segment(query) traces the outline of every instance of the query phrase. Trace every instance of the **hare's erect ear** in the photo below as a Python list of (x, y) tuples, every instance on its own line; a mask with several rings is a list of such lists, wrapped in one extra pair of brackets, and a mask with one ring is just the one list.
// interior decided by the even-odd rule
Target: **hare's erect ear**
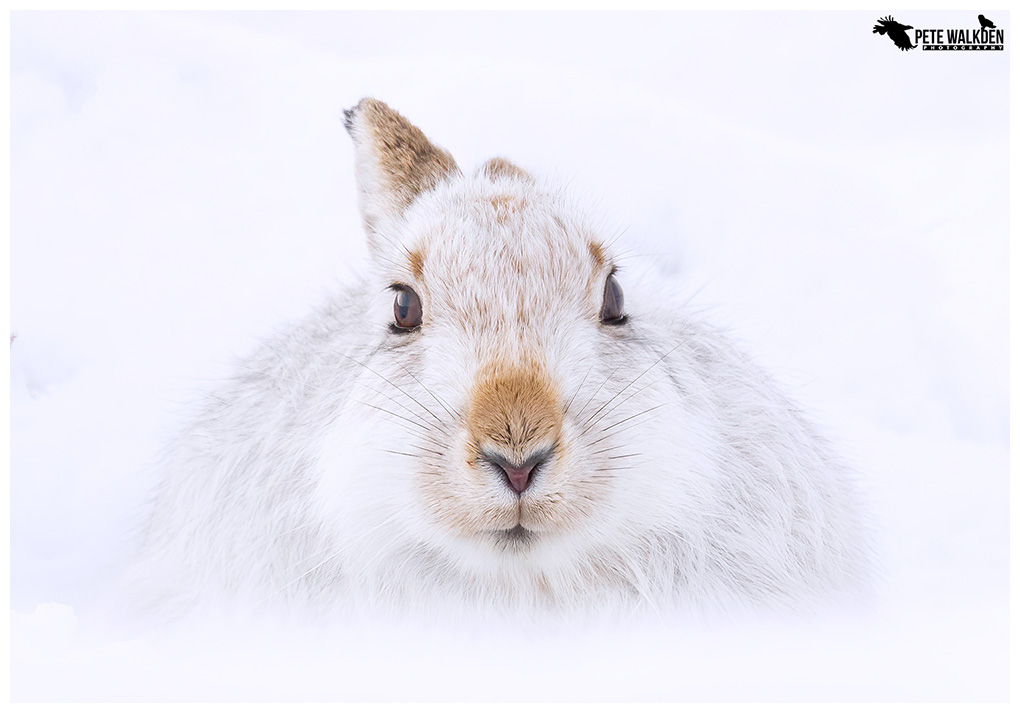
[(382, 102), (371, 98), (364, 98), (355, 107), (344, 111), (345, 125), (353, 140), (355, 147), (355, 171), (363, 220), (368, 234), (370, 246), (374, 248), (375, 229), (380, 219), (399, 216), (419, 195), (432, 189), (445, 179), (460, 172), (451, 155), (428, 140), (421, 130), (409, 123), (405, 118)]

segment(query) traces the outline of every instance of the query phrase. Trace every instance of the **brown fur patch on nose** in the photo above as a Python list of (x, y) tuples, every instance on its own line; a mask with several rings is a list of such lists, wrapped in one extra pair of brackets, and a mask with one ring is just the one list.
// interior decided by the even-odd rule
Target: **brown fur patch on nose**
[(468, 430), (475, 445), (490, 444), (499, 448), (508, 457), (522, 462), (538, 447), (552, 445), (559, 439), (562, 425), (562, 412), (557, 394), (550, 379), (543, 368), (534, 363), (523, 366), (514, 366), (496, 363), (484, 368), (479, 374), (472, 391), (468, 417)]

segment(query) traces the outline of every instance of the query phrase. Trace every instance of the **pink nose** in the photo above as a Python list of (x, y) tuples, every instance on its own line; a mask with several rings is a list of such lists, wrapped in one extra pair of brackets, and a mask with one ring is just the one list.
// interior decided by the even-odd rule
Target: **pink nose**
[(516, 492), (521, 493), (527, 488), (530, 483), (531, 475), (536, 465), (534, 464), (518, 468), (507, 466), (501, 466), (511, 486)]
[(508, 485), (518, 494), (523, 493), (529, 486), (533, 480), (533, 476), (540, 467), (550, 456), (550, 450), (544, 449), (535, 453), (522, 463), (513, 463), (500, 455), (487, 450), (483, 454), (484, 459), (498, 468), (503, 474)]

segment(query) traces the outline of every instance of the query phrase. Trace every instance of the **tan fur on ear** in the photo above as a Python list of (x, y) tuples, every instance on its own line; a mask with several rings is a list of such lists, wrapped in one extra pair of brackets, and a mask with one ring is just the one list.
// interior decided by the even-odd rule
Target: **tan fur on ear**
[(500, 157), (496, 157), (489, 160), (480, 168), (480, 172), (484, 173), (490, 180), (497, 180), (504, 177), (512, 177), (530, 183), (534, 183), (534, 178), (527, 172), (506, 159)]
[(423, 132), (382, 102), (371, 98), (364, 98), (355, 107), (344, 111), (345, 125), (355, 144), (355, 169), (363, 218), (370, 237), (378, 220), (384, 217), (397, 217), (421, 194), (434, 188), (443, 180), (460, 172), (452, 156), (445, 150), (431, 143)]

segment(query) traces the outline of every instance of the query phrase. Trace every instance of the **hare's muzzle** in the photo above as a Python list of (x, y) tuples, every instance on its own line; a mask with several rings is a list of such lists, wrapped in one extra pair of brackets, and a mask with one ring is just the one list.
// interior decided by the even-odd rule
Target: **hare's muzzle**
[(544, 369), (538, 365), (512, 366), (497, 364), (482, 369), (473, 387), (467, 421), (471, 440), (481, 459), (489, 464), (494, 472), (503, 476), (507, 485), (518, 494), (522, 493), (532, 484), (536, 475), (549, 460), (561, 437), (563, 415), (556, 392)]

